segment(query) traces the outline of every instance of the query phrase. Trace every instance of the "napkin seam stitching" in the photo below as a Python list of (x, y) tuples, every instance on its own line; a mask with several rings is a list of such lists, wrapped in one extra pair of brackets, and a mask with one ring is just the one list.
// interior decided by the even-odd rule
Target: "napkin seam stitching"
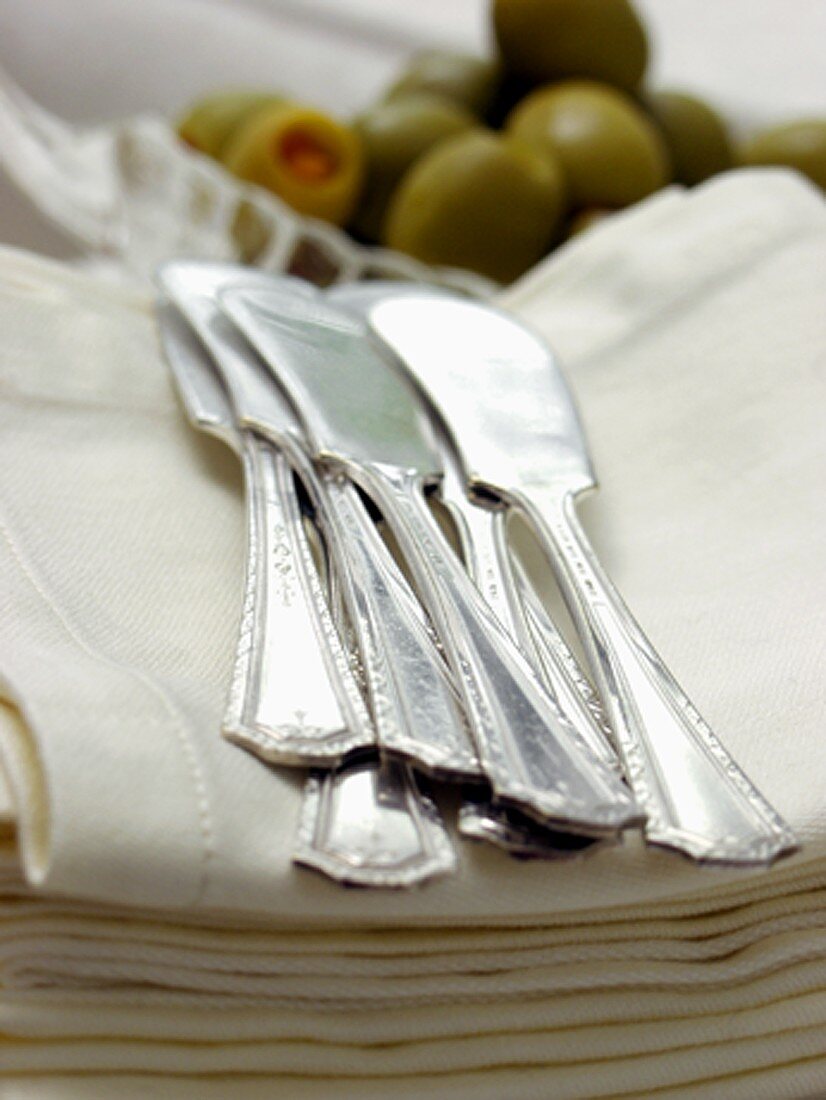
[(93, 649), (82, 637), (66, 615), (50, 597), (15, 540), (11, 530), (0, 515), (0, 530), (20, 571), (72, 641), (92, 659), (131, 675), (145, 685), (161, 702), (171, 719), (195, 792), (201, 847), (199, 880), (193, 903), (197, 905), (205, 895), (209, 874), (209, 864), (214, 851), (214, 832), (207, 788), (195, 747), (176, 706), (165, 691), (141, 670), (126, 665)]

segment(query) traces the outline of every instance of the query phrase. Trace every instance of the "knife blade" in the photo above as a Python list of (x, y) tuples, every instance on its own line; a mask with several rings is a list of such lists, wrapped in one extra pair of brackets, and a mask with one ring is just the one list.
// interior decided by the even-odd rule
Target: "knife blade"
[(460, 690), (482, 764), (498, 798), (518, 804), (541, 820), (595, 835), (616, 832), (640, 821), (640, 814), (626, 788), (590, 750), (541, 687), (530, 666), (486, 604), (444, 538), (425, 501), (424, 487), (438, 484), (443, 470), (440, 455), (423, 407), (403, 378), (389, 367), (371, 343), (364, 323), (320, 300), (303, 301), (276, 291), (227, 290), (220, 296), (227, 313), (266, 360), (301, 417), (309, 441), (319, 461), (347, 473), (373, 496), (399, 541), (422, 598), (440, 636)]
[[(296, 299), (293, 282), (230, 265), (179, 261), (163, 266), (158, 276), (167, 293), (180, 307), (204, 343), (224, 381), (239, 424), (259, 432), (284, 450), (305, 479), (338, 576), (361, 656), (378, 740), (383, 750), (415, 761), (435, 776), (477, 778), (482, 772), (448, 670), (421, 621), (415, 598), (379, 535), (361, 497), (351, 483), (340, 477), (318, 478), (310, 464), (306, 445), (294, 413), (258, 357), (223, 314), (216, 301), (219, 290), (226, 285), (281, 287), (281, 293)], [(316, 292), (303, 290), (300, 298), (316, 297)]]
[(543, 543), (578, 628), (609, 715), (632, 789), (647, 815), (647, 842), (676, 849), (700, 861), (739, 865), (765, 865), (798, 847), (791, 830), (742, 772), (691, 703), (640, 628), (605, 573), (576, 518), (574, 499), (597, 485), (581, 423), (565, 379), (547, 345), (524, 325), (493, 307), (422, 293), (378, 304), (371, 312), (371, 325), (398, 350), (453, 428), (465, 477), (471, 493), (496, 496), (524, 514)]

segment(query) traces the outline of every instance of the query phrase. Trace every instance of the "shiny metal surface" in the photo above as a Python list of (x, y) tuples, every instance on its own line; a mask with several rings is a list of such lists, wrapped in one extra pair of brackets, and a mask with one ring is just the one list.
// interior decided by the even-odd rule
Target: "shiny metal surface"
[[(442, 336), (438, 328), (418, 332), (416, 355), (403, 360), (401, 349), (393, 345), (386, 330), (375, 332), (401, 369), (407, 371), (430, 408), (446, 451), (440, 498), (453, 519), (467, 570), (503, 627), (518, 644), (545, 687), (591, 749), (607, 765), (621, 775), (621, 764), (606, 732), (606, 724), (595, 718), (596, 696), (561, 635), (533, 593), (529, 582), (510, 554), (507, 542), (507, 515), (504, 507), (481, 507), (469, 501), (464, 480), (458, 468), (457, 440), (438, 406), (431, 404), (426, 384), (418, 377), (429, 378), (433, 361), (441, 355)], [(380, 281), (369, 284), (343, 284), (325, 293), (328, 301), (359, 314), (369, 325), (377, 306), (394, 298), (419, 297), (423, 288), (396, 282)], [(428, 294), (454, 301), (457, 297), (446, 290), (428, 290)], [(534, 605), (530, 614), (524, 603), (527, 599)], [(404, 350), (411, 354), (407, 343)]]
[(426, 627), (423, 612), (399, 568), (385, 546), (355, 487), (344, 477), (330, 479), (326, 488), (333, 505), (330, 516), (339, 538), (348, 544), (348, 570), (340, 579), (349, 608), (353, 609), (364, 675), (373, 706), (380, 745), (384, 751), (414, 760), (418, 767), (441, 779), (481, 777), (482, 770), (452, 678)]
[(535, 822), (513, 810), (486, 800), (478, 802), (465, 798), (459, 810), (457, 824), (458, 831), (465, 839), (490, 843), (517, 858), (560, 861), (584, 857), (617, 843), (618, 836), (595, 838), (538, 827)]
[(471, 574), (501, 623), (517, 641), (545, 687), (591, 750), (609, 768), (621, 776), (622, 767), (603, 723), (599, 721), (594, 709), (595, 694), (566, 643), (537, 598), (518, 563), (512, 559), (507, 542), (507, 513), (502, 510), (490, 510), (477, 507), (464, 495), (457, 492), (444, 494), (443, 501), (453, 516)]
[[(540, 604), (518, 562), (512, 560), (507, 543), (505, 509), (484, 509), (468, 500), (451, 446), (449, 427), (442, 422), (437, 410), (433, 410), (437, 437), (444, 453), (444, 474), (440, 488), (440, 499), (453, 521), (466, 569), (504, 628), (508, 631), (593, 751), (619, 773), (620, 763), (605, 734), (604, 717), (596, 717), (597, 697), (560, 634)], [(482, 799), (476, 794), (466, 795), (458, 816), (458, 830), (465, 838), (485, 841), (523, 858), (570, 858), (573, 853), (592, 851), (596, 841), (545, 828), (510, 808)], [(372, 306), (390, 296), (420, 292), (418, 287), (396, 282), (378, 281), (366, 284), (342, 284), (324, 293), (327, 300), (368, 320)], [(531, 610), (524, 604), (529, 601), (535, 605)]]
[[(493, 308), (424, 293), (378, 304), (371, 312), (371, 323), (405, 358), (422, 364), (419, 377), (454, 430), (466, 480), (472, 489), (494, 493), (526, 515), (546, 549), (584, 642), (635, 796), (647, 814), (646, 837), (650, 843), (676, 849), (700, 861), (738, 865), (765, 865), (798, 847), (791, 830), (753, 786), (691, 704), (626, 607), (590, 547), (575, 515), (574, 496), (595, 484), (581, 427), (561, 372), (545, 343), (514, 319)], [(439, 335), (440, 354), (423, 357), (423, 347), (429, 349), (435, 332)]]
[(431, 481), (437, 481), (441, 473), (441, 455), (425, 411), (413, 397), (411, 387), (398, 373), (388, 370), (365, 337), (365, 325), (357, 318), (317, 297), (307, 300), (284, 292), (274, 282), (269, 289), (228, 288), (220, 297), (234, 321), (269, 364), (300, 415), (304, 430), (315, 453), (344, 469), (369, 465), (385, 465), (420, 471)]
[(407, 765), (396, 761), (356, 760), (326, 772), (312, 772), (307, 782), (293, 855), (294, 861), (316, 869), (345, 884), (378, 887), (411, 887), (455, 870), (456, 858), (449, 838), (434, 803), (418, 787), (417, 780)]
[(177, 308), (167, 300), (161, 299), (155, 304), (160, 340), (177, 392), (191, 426), (210, 434), (240, 455), (243, 451), (244, 434), (236, 427), (226, 391), (207, 361), (203, 346)]
[[(266, 368), (217, 305), (217, 292), (228, 284), (279, 290), (289, 300), (296, 297), (295, 282), (227, 265), (182, 262), (164, 266), (159, 277), (205, 343), (224, 378), (239, 422), (260, 432), (285, 449), (309, 491), (349, 606), (348, 610), (366, 672), (366, 684), (378, 740), (383, 749), (415, 759), (424, 769), (439, 775), (473, 777), (482, 770), (442, 662), (412, 611), (409, 590), (388, 550), (375, 534), (372, 521), (359, 495), (337, 485), (337, 476), (318, 477), (309, 461), (302, 431), (285, 397), (279, 391)], [(315, 291), (300, 284), (300, 299), (315, 298)]]
[[(441, 501), (451, 514), (468, 571), (500, 622), (517, 641), (539, 677), (588, 746), (610, 768), (621, 776), (621, 768), (595, 704), (595, 694), (566, 644), (539, 601), (518, 562), (513, 559), (508, 550), (505, 511), (479, 508), (467, 498), (452, 462), (447, 461)], [(591, 853), (597, 841), (583, 844), (584, 838), (541, 827), (496, 803), (465, 800), (458, 816), (458, 832), (466, 838), (484, 840), (522, 858), (560, 859)], [(608, 843), (604, 837), (599, 846)]]
[[(300, 471), (306, 474), (309, 463), (296, 416), (282, 393), (274, 386), (266, 369), (218, 307), (217, 294), (228, 283), (241, 283), (245, 286), (268, 287), (279, 281), (272, 276), (235, 265), (197, 261), (174, 261), (161, 266), (156, 274), (159, 285), (186, 318), (208, 351), (220, 373), (236, 418), (243, 427), (260, 432), (289, 454)], [(313, 288), (299, 280), (283, 280), (284, 293), (310, 298), (316, 294)]]
[[(434, 804), (422, 795), (409, 768), (384, 764), (374, 758), (343, 762), (325, 776), (310, 778), (305, 792), (294, 859), (354, 885), (395, 887), (417, 885), (455, 868), (455, 853)], [(236, 429), (227, 396), (204, 356), (204, 349), (182, 318), (169, 304), (161, 303), (159, 313), (162, 340), (185, 408), (194, 427), (210, 432), (242, 455), (248, 496), (248, 557), (244, 605), (255, 621), (261, 601), (261, 543), (258, 532), (262, 519), (250, 490), (256, 471), (251, 452), (269, 452), (272, 463), (277, 459), (271, 445), (253, 434)], [(237, 653), (233, 689), (246, 698), (254, 678), (250, 672), (271, 659), (268, 650), (260, 648), (253, 634), (247, 647), (242, 632)]]
[(470, 723), (480, 760), (498, 798), (519, 805), (540, 820), (595, 835), (615, 832), (640, 820), (640, 813), (626, 789), (590, 750), (540, 686), (529, 665), (486, 604), (441, 533), (425, 502), (423, 486), (438, 481), (442, 461), (417, 399), (365, 337), (365, 328), (343, 311), (279, 294), (241, 290), (223, 292), (221, 304), (271, 367), (298, 409), (318, 457), (349, 473), (374, 498), (394, 532), (448, 656)]
[(613, 748), (613, 732), (602, 701), (554, 623), (532, 585), (519, 561), (514, 558), (512, 565), (520, 595), (527, 625), (536, 642), (540, 658), (543, 659), (543, 646), (552, 645), (561, 663), (568, 669), (570, 683), (574, 685), (601, 736), (602, 749), (595, 745), (595, 751), (611, 752), (613, 759), (608, 761), (614, 768), (622, 766)]
[(409, 364), (415, 364), (415, 374), (452, 430), (453, 441), (470, 487), (499, 495), (503, 486), (547, 485), (550, 479), (568, 492), (578, 492), (596, 485), (578, 414), (565, 381), (544, 343), (522, 325), (493, 308), (425, 289), (376, 304), (370, 311), (370, 325)]
[[(337, 632), (318, 577), (298, 501), (293, 469), (285, 455), (251, 431), (236, 431), (228, 401), (204, 357), (204, 350), (182, 319), (170, 308), (160, 314), (162, 340), (179, 386), (196, 421), (236, 447), (242, 453), (246, 492), (248, 554), (244, 598), (233, 674), (222, 729), (225, 736), (270, 762), (318, 764), (340, 760), (348, 751), (375, 743), (374, 728)], [(305, 461), (304, 477), (315, 477)]]

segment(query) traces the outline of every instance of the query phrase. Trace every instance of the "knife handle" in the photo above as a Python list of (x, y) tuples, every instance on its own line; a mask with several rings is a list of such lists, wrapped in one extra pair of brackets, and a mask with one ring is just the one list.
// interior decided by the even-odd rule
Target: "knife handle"
[(456, 870), (456, 857), (449, 835), (433, 801), (422, 792), (410, 767), (401, 761), (356, 758), (324, 772), (311, 772), (305, 787), (296, 839), (292, 851), (293, 861), (316, 869), (333, 879), (353, 886), (390, 888), (411, 887)]
[(376, 464), (359, 466), (358, 472), (395, 534), (446, 651), (469, 718), (479, 757), (497, 797), (519, 805), (543, 822), (561, 823), (573, 831), (598, 834), (614, 832), (640, 820), (637, 808), (623, 784), (592, 753), (540, 685), (523, 655), (505, 632), (446, 541), (425, 501), (420, 476), (414, 471)]
[(335, 560), (341, 561), (341, 584), (361, 655), (368, 695), (371, 701), (378, 741), (383, 750), (415, 760), (428, 771), (444, 777), (479, 777), (481, 770), (448, 669), (427, 630), (421, 609), (377, 530), (357, 489), (344, 478), (331, 478), (325, 483), (326, 515)]
[(285, 456), (271, 444), (249, 431), (242, 433), (242, 456), (247, 502), (247, 572), (235, 664), (222, 729), (225, 737), (270, 762), (297, 764), (334, 763), (351, 750), (376, 743), (371, 721), (330, 614), (314, 561), (297, 496), (293, 470)]
[[(359, 753), (322, 771), (311, 772), (304, 787), (298, 828), (292, 851), (293, 862), (315, 869), (343, 884), (374, 888), (410, 888), (455, 871), (456, 854), (435, 802), (424, 793), (408, 763)], [(340, 638), (351, 636), (350, 619), (355, 618), (354, 587), (358, 573), (349, 539), (342, 544), (338, 521), (337, 488), (319, 479), (300, 448), (290, 447), (290, 457), (303, 480), (326, 538), (324, 586)], [(359, 652), (368, 654), (363, 663), (371, 670), (375, 668), (361, 628)], [(356, 493), (354, 505), (369, 529), (373, 525)], [(370, 697), (375, 699), (375, 681), (369, 677)], [(387, 733), (387, 722), (381, 723), (381, 730)]]
[(442, 502), (453, 518), (464, 558), (471, 577), (505, 629), (519, 645), (548, 692), (588, 746), (606, 764), (620, 775), (621, 765), (600, 721), (601, 709), (592, 688), (560, 633), (540, 603), (523, 571), (512, 559), (507, 538), (507, 512), (503, 509), (491, 510), (474, 504), (464, 495), (442, 496)]
[(545, 663), (545, 651), (549, 646), (554, 650), (559, 662), (568, 671), (568, 685), (573, 686), (591, 718), (591, 728), (595, 738), (594, 751), (619, 774), (624, 775), (622, 764), (614, 747), (613, 732), (601, 700), (577, 659), (571, 651), (536, 592), (520, 563), (514, 561), (513, 566), (529, 632), (534, 639), (541, 660)]
[[(595, 694), (547, 613), (541, 621), (537, 616), (538, 599), (510, 552), (507, 537), (507, 512), (502, 508), (491, 510), (472, 503), (464, 493), (464, 485), (447, 467), (440, 500), (452, 518), (467, 571), (506, 631), (516, 640), (539, 677), (592, 750), (617, 772), (621, 765), (602, 732), (592, 708)], [(599, 841), (543, 827), (523, 815), (515, 815), (512, 809), (469, 793), (464, 798), (456, 821), (459, 834), (468, 839), (482, 840), (524, 858), (561, 859), (592, 852), (604, 846), (610, 838)]]
[(646, 837), (650, 843), (677, 849), (700, 861), (739, 865), (765, 865), (798, 847), (793, 833), (736, 764), (686, 696), (629, 611), (599, 563), (576, 516), (573, 495), (561, 491), (533, 490), (509, 493), (509, 499), (529, 520), (544, 546), (556, 572), (572, 616), (578, 628), (609, 715), (635, 797), (647, 814)]

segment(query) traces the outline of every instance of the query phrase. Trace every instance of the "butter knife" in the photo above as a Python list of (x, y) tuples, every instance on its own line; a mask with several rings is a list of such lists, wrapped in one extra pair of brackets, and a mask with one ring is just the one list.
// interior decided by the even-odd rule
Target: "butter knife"
[(169, 307), (161, 307), (162, 337), (179, 386), (198, 425), (216, 434), (241, 453), (247, 494), (249, 561), (235, 663), (222, 729), (225, 736), (271, 762), (315, 764), (334, 762), (355, 749), (376, 744), (371, 719), (335, 628), (315, 568), (295, 486), (293, 465), (299, 465), (305, 484), (312, 486), (316, 476), (309, 461), (288, 457), (252, 431), (237, 431), (219, 384), (187, 326)]
[(305, 442), (296, 418), (261, 361), (216, 304), (220, 289), (229, 284), (275, 288), (289, 298), (306, 299), (317, 292), (307, 289), (297, 296), (294, 282), (230, 265), (180, 260), (164, 266), (157, 277), (184, 313), (204, 343), (224, 381), (238, 422), (278, 445), (303, 472), (348, 608), (348, 617), (355, 630), (380, 749), (415, 761), (425, 770), (443, 778), (477, 778), (482, 772), (449, 672), (422, 623), (415, 600), (394, 559), (378, 535), (366, 506), (355, 487), (341, 475), (318, 478), (310, 466)]
[[(379, 760), (371, 755), (352, 758), (324, 772), (312, 772), (306, 783), (293, 855), (294, 861), (316, 868), (337, 881), (367, 887), (410, 887), (455, 870), (456, 859), (447, 833), (433, 801), (423, 793), (407, 764)], [(260, 561), (262, 543), (258, 530), (269, 514), (251, 484), (256, 474), (247, 449), (272, 450), (271, 443), (236, 428), (227, 396), (204, 357), (205, 352), (186, 322), (170, 304), (160, 303), (158, 310), (162, 342), (184, 407), (193, 426), (211, 434), (232, 448), (242, 459), (248, 491), (248, 561), (244, 604), (254, 620), (263, 597), (260, 578), (267, 564)], [(248, 653), (242, 640), (236, 660), (246, 681), (248, 666), (256, 667), (267, 658), (266, 652)], [(279, 617), (272, 629), (289, 629), (290, 623)], [(255, 635), (248, 649), (256, 650)]]
[[(421, 288), (413, 284), (378, 281), (364, 284), (343, 284), (326, 291), (325, 299), (364, 318), (402, 369), (408, 371), (424, 400), (428, 402), (446, 453), (441, 501), (452, 517), (467, 570), (502, 626), (519, 645), (545, 687), (588, 746), (609, 767), (621, 775), (621, 765), (607, 735), (601, 709), (593, 691), (565, 641), (546, 613), (542, 615), (531, 596), (531, 586), (509, 553), (504, 506), (489, 502), (471, 501), (463, 486), (450, 425), (443, 419), (439, 407), (431, 404), (427, 389), (420, 381), (418, 368), (426, 379), (434, 353), (439, 351), (430, 344), (440, 339), (439, 331), (421, 334), (417, 346), (421, 359), (403, 358), (386, 333), (371, 324), (374, 309), (387, 299), (421, 294)], [(462, 299), (446, 290), (433, 291), (448, 298)]]
[(328, 771), (312, 771), (305, 786), (293, 856), (294, 862), (309, 866), (344, 884), (388, 888), (412, 887), (456, 870), (456, 856), (449, 836), (433, 800), (422, 791), (409, 765), (394, 759), (354, 758)]
[(541, 687), (527, 661), (494, 616), (444, 538), (427, 505), (423, 489), (439, 482), (443, 465), (422, 406), (412, 390), (372, 346), (365, 325), (352, 316), (319, 300), (304, 300), (273, 290), (227, 289), (221, 296), (222, 305), (269, 365), (293, 401), (318, 460), (349, 475), (373, 497), (397, 537), (422, 598), (444, 646), (469, 718), (480, 760), (498, 798), (518, 804), (542, 821), (594, 835), (613, 833), (640, 821), (640, 813), (625, 786), (590, 750)]
[[(484, 508), (470, 501), (466, 494), (450, 440), (448, 426), (441, 421), (437, 409), (433, 412), (445, 459), (440, 499), (453, 521), (465, 567), (503, 627), (516, 639), (532, 666), (587, 742), (616, 771), (620, 766), (606, 736), (605, 721), (594, 692), (560, 634), (545, 613), (519, 565), (509, 554), (504, 508)], [(592, 852), (605, 843), (544, 828), (535, 821), (481, 796), (479, 791), (467, 789), (457, 819), (459, 833), (466, 838), (485, 841), (522, 858), (559, 859)], [(369, 321), (372, 306), (389, 297), (419, 292), (415, 284), (377, 280), (372, 282), (338, 284), (325, 292), (325, 299)], [(387, 345), (389, 355), (396, 352)]]
[(672, 848), (703, 862), (738, 865), (765, 865), (798, 847), (789, 827), (752, 784), (695, 709), (640, 628), (602, 568), (575, 516), (574, 498), (597, 485), (580, 422), (564, 377), (546, 344), (515, 319), (494, 308), (425, 292), (376, 305), (370, 323), (409, 362), (416, 362), (418, 377), (453, 429), (470, 493), (500, 498), (524, 514), (543, 543), (582, 638), (636, 798), (647, 814), (647, 842)]

